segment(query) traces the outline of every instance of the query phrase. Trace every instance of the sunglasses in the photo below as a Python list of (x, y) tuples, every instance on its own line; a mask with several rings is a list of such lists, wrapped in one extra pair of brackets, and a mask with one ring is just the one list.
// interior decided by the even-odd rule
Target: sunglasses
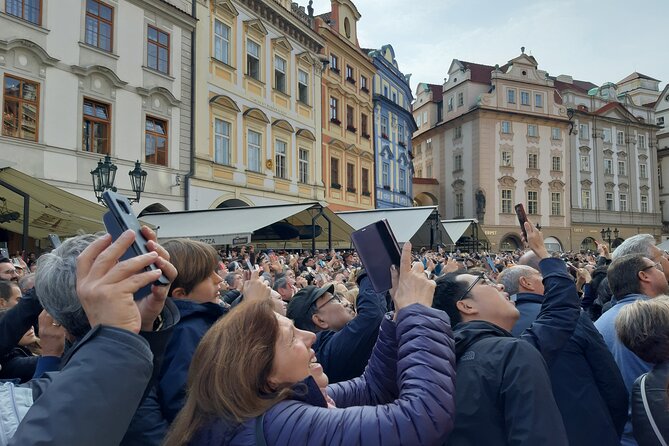
[(457, 299), (457, 301), (460, 301), (466, 298), (467, 296), (476, 284), (482, 280), (484, 281), (484, 284), (491, 286), (496, 286), (496, 282), (489, 278), (487, 276), (485, 273), (480, 273), (482, 274), (477, 275), (475, 279), (468, 287), (462, 295), (462, 296)]

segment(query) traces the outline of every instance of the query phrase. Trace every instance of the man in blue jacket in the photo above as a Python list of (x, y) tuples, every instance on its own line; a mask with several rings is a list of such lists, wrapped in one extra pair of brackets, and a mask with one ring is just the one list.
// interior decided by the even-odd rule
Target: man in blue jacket
[[(628, 401), (628, 394), (617, 366), (602, 337), (594, 326), (587, 313), (581, 311), (574, 333), (556, 357), (549, 369), (549, 374), (555, 399), (562, 416), (569, 441), (570, 446), (589, 446), (595, 444), (613, 445), (619, 443), (627, 417)], [(505, 270), (498, 276), (498, 282), (503, 284), (507, 293), (516, 296), (516, 307), (520, 313), (520, 318), (513, 327), (512, 334), (518, 338), (538, 318), (545, 296), (545, 289), (541, 273), (530, 266), (520, 265)]]

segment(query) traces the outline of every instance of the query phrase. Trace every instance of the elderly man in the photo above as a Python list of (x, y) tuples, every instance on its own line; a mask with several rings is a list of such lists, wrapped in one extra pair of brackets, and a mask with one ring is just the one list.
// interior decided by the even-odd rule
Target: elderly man
[[(548, 368), (555, 399), (562, 416), (570, 445), (618, 444), (627, 419), (628, 394), (617, 366), (601, 336), (594, 326), (587, 313), (581, 312), (573, 334)], [(512, 334), (518, 338), (537, 319), (546, 296), (542, 273), (531, 267), (520, 265), (505, 269), (498, 277), (498, 282), (503, 284), (506, 292), (515, 296), (516, 307), (520, 313), (520, 317), (512, 329)]]

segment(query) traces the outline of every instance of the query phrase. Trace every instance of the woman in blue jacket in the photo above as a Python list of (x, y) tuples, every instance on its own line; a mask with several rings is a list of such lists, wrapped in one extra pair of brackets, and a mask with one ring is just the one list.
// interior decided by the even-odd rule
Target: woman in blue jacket
[(367, 368), (361, 377), (321, 389), (311, 374), (322, 375), (311, 347), (315, 339), (315, 334), (296, 329), (290, 320), (275, 313), (269, 299), (248, 299), (216, 323), (204, 337), (194, 356), (190, 372), (188, 398), (167, 439), (166, 446), (223, 444), (238, 445), (357, 444), (376, 445), (442, 445), (453, 427), (454, 365), (454, 346), (448, 317), (444, 312), (430, 308), (435, 284), (424, 276), (420, 262), (411, 267), (410, 246), (407, 242), (403, 249), (398, 285), (394, 297), (396, 312), (394, 321), (388, 318), (383, 321), (378, 339)]

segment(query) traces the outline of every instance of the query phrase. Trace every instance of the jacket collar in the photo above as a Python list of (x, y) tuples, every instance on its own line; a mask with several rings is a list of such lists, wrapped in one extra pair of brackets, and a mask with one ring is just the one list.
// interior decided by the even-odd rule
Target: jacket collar
[(543, 303), (544, 297), (545, 296), (534, 293), (517, 293), (515, 299), (516, 304), (527, 303)]

